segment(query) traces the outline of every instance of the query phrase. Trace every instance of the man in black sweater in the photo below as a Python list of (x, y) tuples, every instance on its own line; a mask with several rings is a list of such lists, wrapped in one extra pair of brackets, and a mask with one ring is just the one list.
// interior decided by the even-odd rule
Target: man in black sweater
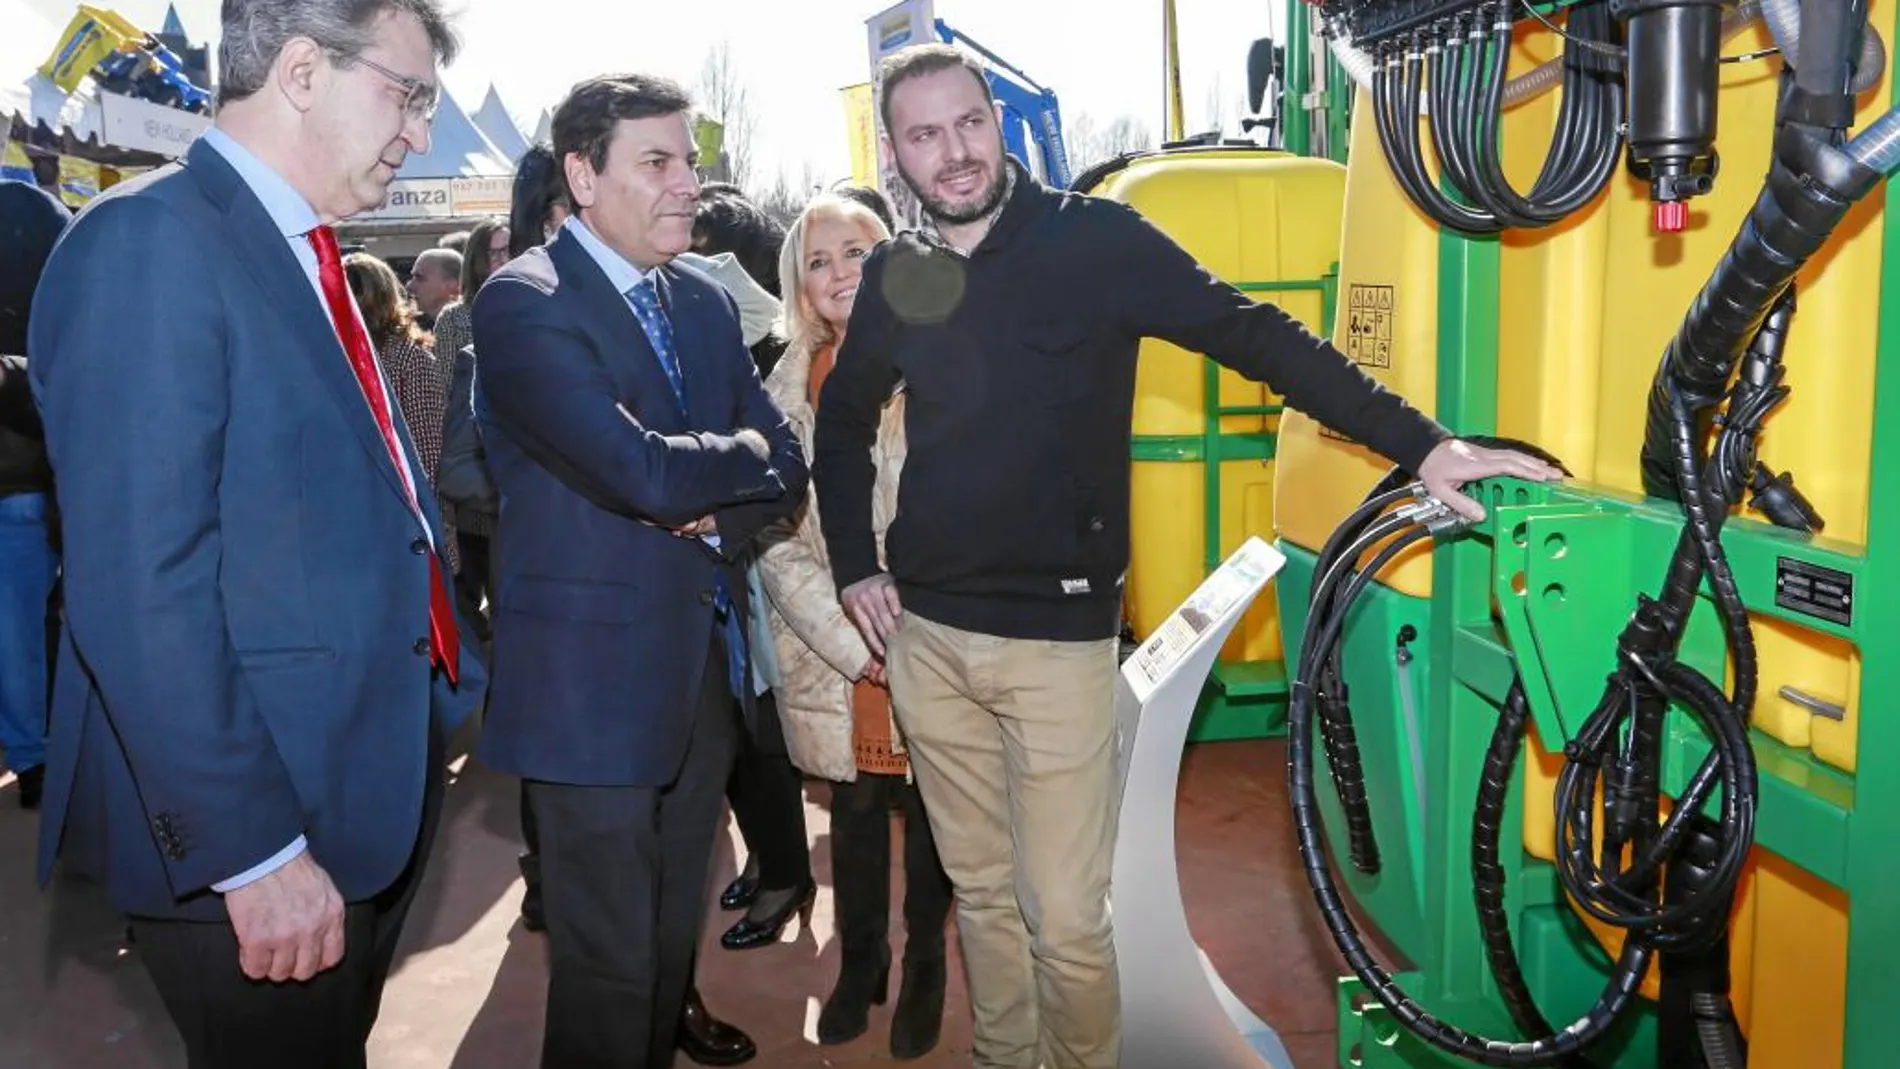
[[(1287, 316), (1214, 279), (1177, 245), (1124, 205), (1044, 188), (1003, 150), (998, 114), (980, 68), (953, 47), (921, 46), (890, 57), (878, 74), (888, 150), (930, 217), (926, 230), (906, 232), (869, 256), (844, 345), (818, 408), (813, 479), (834, 574), (846, 608), (885, 663), (898, 717), (945, 865), (956, 885), (979, 1068), (1113, 1069), (1119, 1054), (1119, 998), (1108, 908), (1113, 816), (1113, 691), (1122, 584), (1129, 553), (1129, 440), (1139, 340), (1161, 337), (1269, 384), (1292, 404), (1417, 474), (1440, 500), (1476, 519), (1483, 510), (1457, 489), (1468, 480), (1500, 475), (1549, 480), (1560, 473), (1534, 458), (1461, 443)], [(908, 451), (883, 570), (872, 531), (872, 445), (882, 407), (900, 380), (906, 385)]]

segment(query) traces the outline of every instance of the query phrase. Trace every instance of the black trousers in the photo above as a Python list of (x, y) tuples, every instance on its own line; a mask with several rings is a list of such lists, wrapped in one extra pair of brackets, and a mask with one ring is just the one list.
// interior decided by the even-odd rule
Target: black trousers
[(769, 692), (758, 699), (757, 729), (747, 735), (726, 790), (733, 814), (750, 854), (758, 858), (758, 873), (762, 889), (781, 890), (802, 886), (811, 881), (811, 868), (804, 816), (801, 780), (787, 754), (774, 695)]
[(585, 787), (531, 781), (527, 787), (539, 830), (540, 862), (549, 944), (550, 971), (542, 1062), (545, 1069), (661, 1069), (670, 1065), (705, 908), (708, 873), (726, 783), (742, 731), (727, 680), (724, 643), (715, 636), (694, 716), (694, 731), (676, 781), (665, 787)]
[[(744, 734), (727, 788), (727, 797), (748, 850), (759, 858), (760, 887), (773, 891), (801, 886), (812, 879), (800, 777), (787, 755), (774, 697), (770, 692), (758, 699), (758, 730)], [(521, 789), (520, 820), (525, 852), (530, 860), (539, 854), (539, 831), (525, 782)]]
[(303, 983), (252, 981), (240, 970), (237, 938), (232, 924), (131, 918), (136, 948), (186, 1046), (190, 1069), (363, 1069), (366, 1065), (365, 1045), (377, 1018), (383, 987), (393, 964), (402, 927), (413, 902), (440, 818), (445, 757), (441, 733), (432, 727), (422, 818), (417, 843), (405, 870), (391, 886), (370, 900), (345, 904), (345, 954), (337, 966)]
[(891, 843), (890, 812), (893, 802), (901, 801), (904, 817), (906, 962), (941, 960), (945, 953), (945, 927), (953, 900), (952, 884), (941, 865), (919, 790), (902, 776), (861, 773), (855, 782), (839, 782), (832, 785), (831, 830), (834, 886), (842, 958), (847, 965), (880, 966), (889, 962), (889, 933)]

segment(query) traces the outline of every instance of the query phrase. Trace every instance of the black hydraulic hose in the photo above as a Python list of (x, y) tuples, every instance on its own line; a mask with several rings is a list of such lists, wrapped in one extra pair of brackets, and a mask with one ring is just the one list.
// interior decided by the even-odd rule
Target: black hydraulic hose
[(1747, 1058), (1740, 1037), (1735, 1029), (1733, 1014), (1727, 996), (1717, 993), (1699, 992), (1691, 996), (1691, 1004), (1704, 1058), (1708, 1069), (1746, 1069)]
[[(1497, 0), (1467, 17), (1454, 16), (1429, 40), (1425, 28), (1381, 46), (1370, 79), (1381, 146), (1398, 183), (1411, 201), (1437, 224), (1474, 235), (1552, 225), (1597, 197), (1616, 170), (1622, 136), (1623, 89), (1612, 64), (1593, 47), (1613, 40), (1617, 29), (1606, 3), (1587, 4), (1572, 14), (1563, 67), (1563, 89), (1556, 128), (1531, 193), (1518, 195), (1503, 173), (1499, 139), (1515, 0)], [(1430, 104), (1426, 114), (1444, 185), (1457, 195), (1448, 195), (1426, 165), (1419, 121), (1421, 99)]]
[(1799, 128), (1782, 128), (1764, 187), (1721, 261), (1698, 294), (1664, 354), (1652, 387), (1642, 457), (1643, 489), (1653, 497), (1675, 498), (1678, 494), (1673, 407), (1678, 397), (1693, 417), (1698, 438), (1706, 433), (1710, 413), (1722, 396), (1744, 348), (1795, 275), (1822, 246), (1855, 202), (1871, 190), (1881, 175)]
[[(1501, 0), (1490, 36), (1487, 63), (1480, 91), (1475, 100), (1478, 119), (1475, 138), (1482, 202), (1496, 213), (1526, 220), (1532, 225), (1549, 225), (1576, 211), (1599, 193), (1617, 166), (1615, 129), (1620, 117), (1620, 93), (1612, 93), (1613, 121), (1604, 125), (1594, 121), (1604, 104), (1589, 44), (1608, 40), (1613, 26), (1606, 3), (1573, 8), (1564, 56), (1564, 86), (1557, 124), (1542, 170), (1529, 195), (1518, 195), (1503, 172), (1500, 131), (1507, 62), (1511, 44), (1511, 0)], [(1610, 137), (1586, 141), (1586, 131)]]
[[(1322, 683), (1316, 694), (1323, 747), (1344, 817), (1349, 840), (1349, 856), (1357, 869), (1368, 875), (1376, 874), (1381, 866), (1373, 829), (1364, 773), (1343, 681), (1337, 671), (1316, 663), (1304, 678), (1320, 678)], [(1335, 554), (1329, 561), (1323, 553), (1310, 601), (1309, 619), (1327, 619), (1339, 593), (1357, 577), (1352, 568), (1358, 558)], [(1354, 545), (1377, 544), (1411, 525), (1404, 517), (1388, 516), (1353, 534)], [(1382, 497), (1412, 497), (1411, 492), (1399, 491)]]
[(1389, 49), (1374, 69), (1372, 77), (1376, 116), (1383, 150), (1393, 174), (1410, 200), (1438, 224), (1469, 233), (1496, 233), (1502, 228), (1493, 217), (1453, 201), (1439, 190), (1424, 166), (1417, 119), (1418, 115), (1420, 70), (1423, 62), (1416, 39), (1401, 52)]
[(1409, 200), (1422, 208), (1426, 208), (1425, 193), (1419, 189), (1409, 161), (1404, 157), (1402, 143), (1394, 121), (1396, 63), (1390, 53), (1383, 50), (1371, 69), (1370, 86), (1375, 123), (1381, 148), (1391, 174)]
[(1537, 1006), (1523, 974), (1512, 939), (1505, 899), (1506, 877), (1500, 860), (1502, 829), (1512, 776), (1528, 726), (1530, 710), (1521, 679), (1514, 678), (1495, 728), (1482, 771), (1473, 825), (1471, 871), (1480, 932), (1488, 962), (1505, 1006), (1521, 1035), (1546, 1036), (1555, 1031)]
[[(1370, 993), (1408, 1029), (1443, 1050), (1482, 1064), (1500, 1066), (1554, 1065), (1568, 1061), (1612, 1027), (1634, 997), (1650, 957), (1650, 949), (1639, 940), (1627, 940), (1616, 972), (1602, 996), (1586, 1015), (1567, 1028), (1529, 1041), (1505, 1041), (1479, 1036), (1437, 1019), (1405, 994), (1371, 956), (1353, 923), (1327, 865), (1312, 769), (1313, 695), (1309, 682), (1313, 668), (1325, 662), (1341, 638), (1343, 626), (1356, 596), (1387, 562), (1410, 545), (1431, 535), (1425, 526), (1415, 526), (1384, 546), (1364, 568), (1355, 572), (1326, 619), (1310, 619), (1302, 643), (1289, 702), (1289, 774), (1292, 805), (1303, 862), (1318, 905), (1340, 951)], [(1343, 551), (1354, 561), (1381, 539), (1368, 531)]]
[(1592, 860), (1593, 840), (1591, 815), (1604, 764), (1614, 758), (1615, 726), (1620, 717), (1612, 703), (1604, 703), (1566, 749), (1567, 762), (1558, 780), (1557, 799), (1559, 823), (1557, 866), (1560, 881), (1579, 907), (1596, 919), (1629, 931), (1629, 938), (1656, 950), (1667, 950), (1704, 941), (1710, 928), (1725, 926), (1730, 903), (1753, 841), (1757, 772), (1745, 721), (1716, 686), (1700, 674), (1670, 659), (1659, 664), (1634, 666), (1664, 697), (1673, 699), (1698, 720), (1711, 737), (1723, 790), (1720, 823), (1724, 833), (1708, 884), (1676, 904), (1658, 906), (1639, 886), (1652, 883), (1655, 874), (1640, 868), (1621, 873), (1608, 872)]
[[(1372, 876), (1380, 870), (1379, 852), (1371, 819), (1340, 649), (1336, 644), (1308, 678), (1313, 683), (1321, 736), (1348, 832), (1349, 856), (1358, 871)], [(1417, 484), (1406, 485), (1406, 472), (1395, 467), (1387, 472), (1367, 494), (1361, 505), (1335, 528), (1316, 556), (1313, 587), (1309, 593), (1309, 619), (1328, 619), (1338, 608), (1341, 585), (1336, 567), (1348, 545), (1359, 539), (1386, 509), (1403, 502), (1422, 500), (1423, 489)], [(1568, 471), (1557, 457), (1527, 442), (1486, 436), (1466, 436), (1466, 442), (1486, 447), (1515, 449), (1538, 457), (1556, 468)]]
[[(1735, 706), (1752, 710), (1757, 680), (1756, 654), (1750, 622), (1733, 575), (1719, 540), (1719, 530), (1726, 511), (1710, 509), (1710, 496), (1704, 492), (1700, 471), (1704, 463), (1695, 434), (1695, 423), (1680, 395), (1672, 392), (1671, 401), (1681, 503), (1687, 517), (1687, 534), (1692, 538), (1711, 587), (1735, 661)], [(1677, 628), (1685, 625), (1697, 588), (1672, 582), (1665, 590), (1663, 599)], [(1681, 569), (1671, 569), (1672, 579), (1681, 574)]]
[[(1865, 0), (1806, 0), (1801, 4), (1799, 25), (1801, 31), (1793, 79), (1797, 88), (1813, 97), (1825, 98), (1848, 94), (1855, 62), (1859, 59), (1861, 35), (1865, 28), (1867, 9)], [(1851, 119), (1851, 105), (1845, 117)], [(1843, 121), (1837, 129), (1846, 127)]]
[(1428, 113), (1429, 126), (1445, 176), (1464, 200), (1477, 204), (1476, 173), (1464, 149), (1466, 141), (1458, 127), (1458, 120), (1468, 111), (1455, 105), (1462, 98), (1467, 50), (1462, 35), (1462, 20), (1454, 20), (1444, 40), (1432, 44), (1427, 50), (1427, 59), (1430, 70), (1431, 92)]

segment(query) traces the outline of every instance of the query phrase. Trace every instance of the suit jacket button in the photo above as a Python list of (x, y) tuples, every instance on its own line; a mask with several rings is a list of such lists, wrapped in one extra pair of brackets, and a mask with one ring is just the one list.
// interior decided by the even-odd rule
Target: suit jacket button
[(700, 591), (699, 598), (700, 604), (709, 606), (714, 604), (715, 597), (713, 592), (709, 590)]
[(431, 653), (431, 641), (426, 637), (417, 639), (413, 647), (413, 651), (417, 656), (424, 657), (428, 657)]
[(429, 551), (430, 547), (428, 542), (421, 538), (417, 538), (410, 544), (410, 551), (416, 555), (426, 555)]

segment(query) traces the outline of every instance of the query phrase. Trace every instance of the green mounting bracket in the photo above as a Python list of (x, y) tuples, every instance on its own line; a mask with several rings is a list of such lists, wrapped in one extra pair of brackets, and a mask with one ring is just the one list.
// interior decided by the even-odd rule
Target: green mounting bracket
[[(1477, 534), (1494, 544), (1491, 584), (1509, 652), (1525, 682), (1526, 694), (1540, 738), (1552, 749), (1569, 740), (1592, 711), (1614, 666), (1615, 642), (1633, 608), (1634, 590), (1656, 594), (1683, 525), (1680, 515), (1664, 502), (1623, 501), (1579, 488), (1529, 485), (1499, 480), (1472, 488), (1490, 506), (1491, 516)], [(1756, 731), (1751, 733), (1760, 772), (1757, 842), (1836, 886), (1846, 886), (1848, 829), (1854, 807), (1855, 779), (1812, 756)], [(1773, 597), (1777, 562), (1797, 559), (1859, 577), (1864, 563), (1824, 540), (1799, 538), (1752, 521), (1730, 520), (1722, 537), (1745, 604), (1762, 616), (1783, 616)], [(1720, 683), (1726, 678), (1726, 643), (1706, 589), (1693, 611), (1679, 653), (1681, 661)], [(1694, 719), (1678, 711), (1671, 714), (1666, 731), (1663, 788), (1671, 796), (1681, 792), (1709, 750), (1708, 738)], [(1854, 628), (1803, 618), (1803, 625), (1859, 638)]]

